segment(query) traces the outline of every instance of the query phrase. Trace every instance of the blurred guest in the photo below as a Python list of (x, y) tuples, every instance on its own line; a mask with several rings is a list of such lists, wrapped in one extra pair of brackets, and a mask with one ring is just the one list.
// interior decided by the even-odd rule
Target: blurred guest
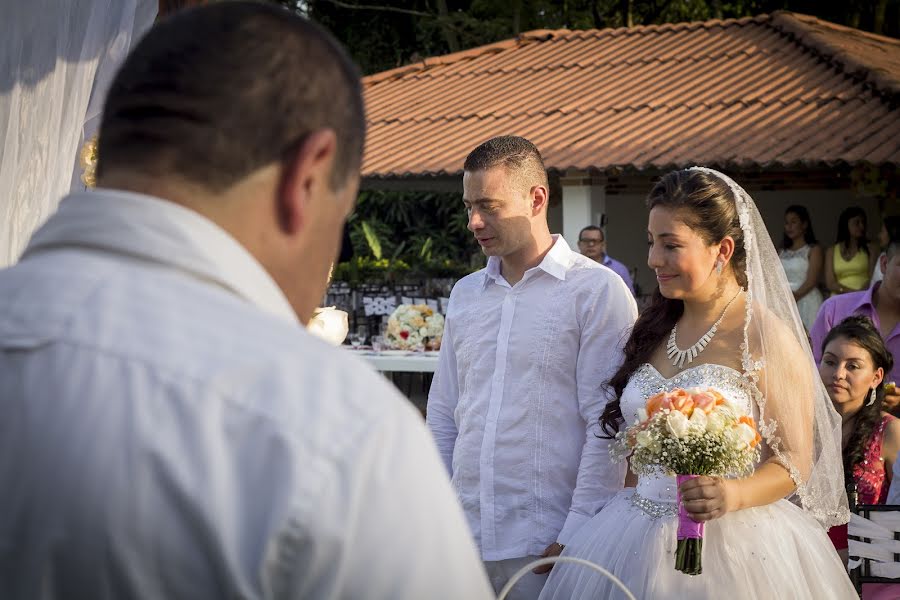
[(864, 210), (857, 206), (844, 209), (839, 218), (837, 240), (835, 245), (827, 250), (825, 258), (825, 276), (827, 289), (835, 294), (839, 294), (861, 290), (867, 287), (878, 255), (873, 244), (870, 243), (866, 235), (867, 219)]
[[(842, 438), (843, 470), (849, 498), (858, 504), (875, 505), (885, 504), (888, 500), (900, 449), (900, 420), (882, 410), (885, 391), (884, 376), (893, 366), (893, 358), (870, 319), (863, 316), (852, 316), (845, 319), (829, 332), (824, 341), (823, 356), (819, 366), (820, 375), (836, 410), (842, 419)], [(900, 597), (900, 584), (863, 584), (862, 600), (891, 599)], [(830, 528), (829, 536), (845, 562), (848, 554), (848, 530), (845, 524)]]
[[(843, 319), (851, 315), (862, 315), (870, 318), (885, 341), (886, 346), (895, 358), (900, 356), (900, 238), (891, 241), (881, 262), (884, 273), (883, 281), (870, 288), (829, 298), (823, 304), (810, 332), (813, 350), (817, 363), (822, 359), (823, 342), (830, 330)], [(894, 368), (886, 374), (888, 384), (883, 403), (886, 411), (895, 412), (900, 404), (900, 392), (890, 384), (900, 381), (900, 368), (896, 363)]]
[(808, 211), (804, 206), (793, 205), (786, 208), (783, 243), (779, 255), (793, 293), (804, 326), (808, 331), (812, 326), (823, 300), (822, 294), (818, 287), (822, 271), (824, 256), (823, 250), (817, 243)]
[(628, 269), (624, 264), (610, 257), (607, 253), (607, 244), (605, 238), (605, 234), (600, 227), (593, 225), (589, 225), (581, 230), (578, 241), (579, 250), (581, 254), (609, 268), (619, 275), (624, 281), (633, 294), (634, 292), (634, 285)]
[(366, 129), (359, 71), (329, 33), (292, 12), (271, 4), (235, 1), (188, 9), (160, 21), (136, 46), (111, 84), (100, 126), (96, 190), (73, 194), (32, 238), (20, 263), (0, 276), (0, 599), (314, 598), (493, 598), (464, 519), (428, 433), (410, 404), (366, 363), (313, 337), (304, 328), (325, 290), (329, 267), (337, 255), (343, 224), (356, 199)]
[(889, 244), (891, 239), (900, 239), (900, 216), (885, 217), (879, 235), (879, 241), (883, 249), (876, 262), (870, 285), (880, 282), (883, 278), (883, 271), (881, 267), (881, 257), (886, 255), (886, 249)]
[[(819, 363), (819, 373), (835, 408), (842, 419), (842, 449), (844, 460), (844, 475), (849, 489), (856, 489), (858, 504), (884, 504), (888, 495), (894, 462), (900, 449), (900, 421), (883, 410), (885, 376), (893, 367), (894, 361), (873, 323), (866, 316), (854, 315), (844, 319), (827, 334), (821, 349), (822, 357)], [(847, 549), (847, 527), (843, 525), (831, 528), (829, 534), (838, 550)]]

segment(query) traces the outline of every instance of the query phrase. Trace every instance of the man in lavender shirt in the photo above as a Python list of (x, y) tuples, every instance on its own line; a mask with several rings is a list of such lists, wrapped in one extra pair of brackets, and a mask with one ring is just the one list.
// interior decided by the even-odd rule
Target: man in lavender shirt
[(893, 239), (889, 244), (885, 254), (880, 257), (884, 280), (865, 290), (833, 296), (824, 302), (819, 311), (810, 333), (814, 355), (818, 363), (822, 358), (822, 343), (830, 329), (847, 316), (859, 314), (869, 317), (880, 331), (888, 349), (895, 358), (894, 369), (886, 377), (885, 410), (893, 411), (900, 406), (900, 390), (888, 384), (900, 381), (900, 239)]
[(626, 266), (622, 263), (613, 259), (606, 254), (606, 243), (604, 231), (600, 227), (593, 225), (589, 225), (580, 231), (578, 243), (578, 247), (581, 254), (609, 268), (619, 275), (624, 281), (634, 295), (634, 286), (629, 271)]

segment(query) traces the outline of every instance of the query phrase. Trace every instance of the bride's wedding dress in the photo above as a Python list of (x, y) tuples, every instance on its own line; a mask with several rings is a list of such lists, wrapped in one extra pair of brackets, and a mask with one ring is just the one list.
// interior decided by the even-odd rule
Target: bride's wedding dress
[[(703, 545), (703, 573), (693, 577), (674, 570), (677, 522), (676, 491), (674, 477), (641, 477), (636, 488), (624, 489), (581, 529), (564, 551), (564, 555), (586, 559), (608, 569), (641, 600), (667, 599), (792, 600), (857, 599), (844, 568), (823, 527), (807, 512), (785, 499), (759, 507), (732, 512), (706, 523)], [(745, 376), (729, 367), (712, 364), (695, 365), (667, 380), (652, 366), (646, 363), (633, 374), (621, 397), (622, 415), (631, 424), (650, 395), (675, 388), (710, 387), (718, 389), (737, 409), (759, 419)], [(553, 568), (540, 599), (623, 599), (623, 593), (604, 577), (581, 565), (560, 562)]]

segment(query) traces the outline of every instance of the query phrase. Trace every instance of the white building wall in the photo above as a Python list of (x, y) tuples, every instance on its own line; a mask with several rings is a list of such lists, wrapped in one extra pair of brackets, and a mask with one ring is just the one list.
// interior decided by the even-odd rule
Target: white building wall
[(606, 211), (606, 179), (602, 177), (592, 176), (584, 172), (570, 172), (560, 178), (560, 187), (562, 191), (562, 200), (559, 213), (552, 215), (548, 213), (548, 220), (552, 216), (559, 220), (549, 220), (551, 232), (561, 232), (574, 251), (578, 251), (577, 243), (579, 232), (587, 225), (600, 225), (602, 217)]

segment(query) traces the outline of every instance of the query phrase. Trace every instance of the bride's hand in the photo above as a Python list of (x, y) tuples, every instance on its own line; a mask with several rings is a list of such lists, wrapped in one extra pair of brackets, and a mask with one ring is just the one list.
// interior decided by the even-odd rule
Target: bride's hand
[(692, 519), (698, 522), (703, 522), (722, 517), (728, 512), (735, 510), (735, 494), (732, 486), (734, 482), (713, 477), (699, 476), (683, 483), (680, 488), (682, 503)]

